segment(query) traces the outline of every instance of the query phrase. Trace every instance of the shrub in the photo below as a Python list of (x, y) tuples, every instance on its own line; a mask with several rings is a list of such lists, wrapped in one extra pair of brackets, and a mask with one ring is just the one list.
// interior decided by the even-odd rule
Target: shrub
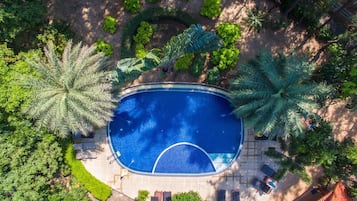
[(241, 27), (237, 24), (232, 23), (228, 22), (223, 22), (225, 23), (220, 24), (217, 29), (217, 34), (223, 39), (224, 43), (225, 46), (232, 45), (240, 38), (241, 38)]
[(138, 195), (138, 197), (137, 201), (146, 201), (149, 196), (149, 192), (146, 190), (139, 190)]
[(111, 16), (106, 16), (104, 19), (103, 26), (103, 30), (108, 33), (113, 34), (117, 31), (117, 22), (116, 18), (115, 18)]
[(200, 14), (209, 18), (211, 18), (211, 19), (219, 16), (221, 12), (222, 11), (220, 6), (221, 2), (221, 0), (204, 0), (203, 4), (200, 11)]
[(152, 37), (153, 33), (153, 29), (151, 25), (147, 22), (146, 21), (142, 21), (140, 24), (140, 26), (138, 27), (136, 35), (133, 38), (133, 39), (136, 43), (140, 43), (144, 45), (150, 42), (150, 38)]
[(140, 11), (141, 6), (140, 4), (140, 0), (124, 0), (124, 8), (125, 10), (130, 12), (132, 13), (136, 13)]
[(70, 28), (68, 24), (61, 21), (55, 20), (52, 23), (44, 27), (44, 29), (42, 33), (37, 35), (36, 37), (39, 43), (39, 47), (43, 47), (50, 41), (53, 43), (57, 54), (61, 55), (64, 49), (66, 42), (70, 39), (72, 39), (77, 40), (77, 36), (75, 34)]
[(72, 174), (76, 177), (81, 184), (95, 197), (98, 199), (102, 200), (106, 200), (110, 197), (111, 193), (111, 188), (95, 178), (94, 176), (90, 174), (79, 160), (75, 159), (75, 153), (73, 148), (73, 144), (70, 143), (67, 148), (66, 150), (65, 157), (66, 163), (70, 166)]
[(191, 192), (186, 192), (175, 194), (173, 195), (172, 200), (173, 201), (200, 201), (202, 200), (200, 196), (197, 192), (189, 191)]
[(179, 71), (187, 70), (191, 64), (192, 62), (192, 60), (194, 56), (193, 52), (192, 54), (187, 54), (181, 57), (175, 62), (174, 67), (175, 70), (181, 70)]
[(144, 58), (146, 56), (147, 52), (143, 44), (142, 43), (138, 43), (137, 45), (136, 43), (135, 50), (135, 57), (138, 58)]
[(248, 12), (247, 17), (243, 19), (247, 26), (248, 26), (249, 30), (257, 31), (258, 32), (262, 29), (265, 16), (265, 14), (256, 7), (252, 8), (254, 9), (248, 9), (247, 12)]
[(232, 46), (230, 47), (226, 47), (220, 48), (217, 50), (213, 52), (212, 61), (213, 65), (219, 65), (217, 66), (219, 70), (224, 70), (231, 69), (235, 67), (237, 63), (239, 55), (239, 51), (236, 47)]
[(213, 67), (215, 68), (208, 70), (207, 75), (207, 82), (210, 84), (217, 84), (221, 79), (220, 73), (218, 68), (217, 67)]
[(187, 26), (187, 27), (192, 24), (196, 24), (198, 22), (185, 12), (180, 11), (176, 10), (172, 10), (163, 8), (150, 8), (141, 12), (124, 25), (121, 44), (120, 54), (121, 58), (133, 57), (134, 52), (133, 41), (132, 36), (136, 34), (138, 27), (142, 21), (154, 21), (162, 18), (169, 19), (173, 19), (178, 21)]
[(108, 43), (102, 38), (101, 38), (97, 40), (96, 45), (96, 52), (103, 52), (105, 56), (111, 56), (113, 53), (113, 46), (109, 43)]
[(195, 77), (199, 77), (201, 75), (204, 68), (205, 63), (206, 59), (206, 53), (202, 53), (202, 54), (195, 55), (195, 58), (193, 59), (191, 67), (189, 69), (190, 74), (194, 76)]

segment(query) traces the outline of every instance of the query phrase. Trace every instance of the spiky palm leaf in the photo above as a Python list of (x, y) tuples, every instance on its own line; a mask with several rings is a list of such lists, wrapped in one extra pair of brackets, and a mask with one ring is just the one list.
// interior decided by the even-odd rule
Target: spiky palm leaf
[(309, 82), (310, 75), (312, 68), (302, 61), (292, 56), (286, 57), (282, 55), (278, 57), (273, 57), (269, 52), (261, 52), (256, 59), (251, 61), (240, 67), (240, 76), (232, 82), (231, 87), (230, 99), (235, 108), (234, 112), (239, 116), (245, 119), (247, 127), (254, 127), (257, 132), (270, 133), (272, 137), (283, 130), (292, 134), (298, 134), (304, 131), (301, 122), (302, 115), (311, 112), (312, 109), (317, 106), (315, 99), (326, 93), (329, 88)]
[(191, 53), (196, 53), (209, 52), (217, 49), (224, 44), (222, 41), (215, 33), (209, 32), (204, 31), (201, 25), (192, 25), (182, 33), (178, 35), (171, 38), (163, 48), (164, 58), (162, 59), (161, 66), (163, 66), (168, 63), (173, 63), (169, 61), (175, 61), (180, 57), (186, 54)]
[(44, 50), (45, 56), (45, 60), (38, 57), (34, 60), (28, 61), (30, 65), (36, 69), (41, 78), (30, 77), (27, 83), (31, 88), (33, 92), (33, 99), (27, 111), (29, 115), (38, 120), (39, 123), (49, 129), (62, 135), (66, 135), (70, 132), (75, 132), (80, 131), (86, 134), (94, 126), (103, 127), (112, 118), (112, 111), (116, 105), (111, 93), (111, 82), (107, 79), (108, 73), (104, 70), (110, 65), (102, 53), (95, 54), (96, 46), (84, 46), (80, 43), (73, 46), (70, 40), (66, 45), (61, 59), (57, 59), (53, 45), (49, 44)]

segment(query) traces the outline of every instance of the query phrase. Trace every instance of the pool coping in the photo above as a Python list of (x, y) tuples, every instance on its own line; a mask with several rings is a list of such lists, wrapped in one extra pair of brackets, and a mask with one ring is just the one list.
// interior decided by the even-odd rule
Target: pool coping
[[(185, 89), (192, 88), (191, 92), (197, 91), (216, 95), (226, 99), (229, 103), (229, 93), (227, 89), (218, 86), (201, 83), (181, 82), (150, 82), (148, 83), (144, 83), (132, 85), (121, 90), (119, 97), (119, 102), (124, 98), (138, 92), (145, 92), (154, 89), (167, 89), (165, 90), (174, 89)], [(241, 138), (238, 150), (235, 156), (227, 166), (227, 167), (221, 170), (213, 172), (203, 173), (198, 174), (168, 173), (161, 173), (143, 172), (130, 169), (130, 165), (127, 166), (121, 163), (119, 159), (120, 155), (116, 152), (113, 149), (110, 133), (109, 122), (107, 124), (107, 135), (110, 149), (114, 157), (116, 162), (121, 166), (129, 171), (139, 175), (156, 176), (171, 176), (194, 177), (199, 177), (216, 175), (220, 174), (228, 169), (237, 160), (240, 155), (243, 148), (244, 141), (245, 135), (244, 125), (244, 121), (241, 117)]]

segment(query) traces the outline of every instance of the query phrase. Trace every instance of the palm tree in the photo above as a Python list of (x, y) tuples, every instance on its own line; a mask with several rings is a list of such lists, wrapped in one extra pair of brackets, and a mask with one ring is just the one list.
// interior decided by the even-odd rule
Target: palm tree
[(84, 46), (80, 43), (73, 46), (70, 40), (66, 45), (61, 59), (57, 59), (53, 44), (49, 44), (44, 49), (45, 59), (38, 57), (28, 63), (37, 70), (39, 77), (30, 77), (26, 84), (31, 87), (33, 94), (33, 99), (27, 110), (28, 114), (38, 122), (41, 126), (45, 126), (48, 129), (61, 135), (66, 135), (70, 132), (75, 132), (79, 131), (85, 134), (92, 130), (93, 126), (102, 127), (106, 125), (106, 122), (110, 120), (112, 116), (112, 111), (116, 105), (111, 93), (112, 87), (111, 83), (108, 78), (108, 72), (104, 70), (110, 65), (102, 53), (95, 53), (96, 46)]
[(240, 76), (232, 82), (230, 91), (230, 98), (231, 102), (236, 109), (234, 111), (237, 116), (245, 118), (247, 128), (254, 128), (256, 132), (269, 133), (271, 138), (282, 131), (287, 135), (297, 135), (304, 132), (303, 117), (311, 112), (313, 108), (317, 106), (317, 99), (323, 97), (330, 89), (323, 85), (318, 85), (310, 82), (310, 75), (313, 68), (305, 62), (293, 56), (286, 56), (280, 55), (274, 58), (271, 53), (265, 52), (261, 52), (255, 59), (248, 62), (240, 67)]

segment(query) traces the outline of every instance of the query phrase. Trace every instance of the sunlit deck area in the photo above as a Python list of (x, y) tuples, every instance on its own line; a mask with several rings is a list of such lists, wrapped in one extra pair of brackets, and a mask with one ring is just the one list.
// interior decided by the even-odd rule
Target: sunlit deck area
[[(105, 128), (96, 131), (94, 139), (97, 149), (97, 157), (94, 159), (88, 159), (82, 160), (87, 170), (97, 178), (114, 189), (132, 198), (136, 198), (139, 190), (146, 190), (150, 192), (150, 196), (153, 196), (155, 191), (171, 191), (173, 194), (181, 192), (195, 191), (199, 193), (203, 200), (211, 201), (215, 200), (217, 191), (221, 189), (226, 190), (226, 199), (230, 200), (230, 192), (233, 190), (240, 190), (241, 200), (269, 200), (269, 196), (275, 193), (274, 191), (268, 195), (257, 191), (251, 184), (253, 178), (263, 179), (264, 175), (260, 170), (263, 164), (267, 164), (277, 170), (277, 166), (273, 160), (264, 155), (264, 152), (270, 147), (280, 148), (278, 142), (269, 140), (260, 141), (255, 140), (251, 130), (247, 131), (242, 152), (238, 159), (225, 171), (219, 174), (210, 176), (150, 176), (133, 173), (122, 167), (118, 163), (115, 159), (109, 145)], [(285, 189), (287, 185), (280, 182), (276, 191), (283, 185)]]

